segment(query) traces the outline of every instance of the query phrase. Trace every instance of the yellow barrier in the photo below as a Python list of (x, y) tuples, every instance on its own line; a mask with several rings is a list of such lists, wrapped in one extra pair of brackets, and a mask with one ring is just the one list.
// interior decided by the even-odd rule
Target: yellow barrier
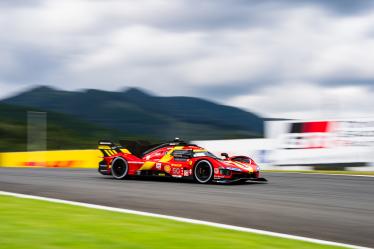
[(62, 150), (60, 151), (48, 151), (26, 152), (18, 152), (0, 153), (0, 167), (44, 167), (79, 168), (97, 168), (99, 162), (102, 155), (100, 151), (96, 150)]

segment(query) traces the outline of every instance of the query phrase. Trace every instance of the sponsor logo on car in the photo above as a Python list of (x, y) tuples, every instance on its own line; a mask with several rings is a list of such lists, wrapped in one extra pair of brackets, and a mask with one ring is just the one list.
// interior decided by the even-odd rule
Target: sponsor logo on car
[(181, 167), (183, 165), (181, 164), (171, 164), (171, 166), (176, 167)]
[(184, 176), (189, 176), (189, 170), (184, 170), (183, 173)]
[(168, 173), (170, 173), (170, 167), (171, 166), (167, 165), (164, 167), (164, 171)]

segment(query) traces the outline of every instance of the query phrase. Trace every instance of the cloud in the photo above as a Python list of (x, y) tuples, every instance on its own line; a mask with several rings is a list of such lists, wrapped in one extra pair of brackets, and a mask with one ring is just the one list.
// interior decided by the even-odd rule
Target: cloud
[(41, 2), (41, 0), (4, 0), (0, 1), (0, 7), (3, 8), (15, 8), (28, 6), (36, 6), (40, 4)]
[[(308, 4), (316, 6), (322, 6), (337, 14), (342, 15), (348, 15), (357, 14), (361, 12), (366, 12), (372, 8), (374, 4), (373, 1), (369, 0), (354, 1), (348, 0), (327, 0), (329, 1), (323, 0), (303, 0), (301, 1), (296, 1), (300, 4)], [(289, 4), (295, 4), (295, 1), (289, 0), (287, 0)]]
[[(49, 84), (67, 89), (92, 88), (115, 90), (128, 86), (138, 86), (162, 95), (192, 95), (243, 106), (251, 96), (257, 101), (255, 105), (264, 106), (263, 111), (255, 109), (262, 114), (288, 115), (288, 111), (296, 105), (280, 101), (276, 106), (268, 105), (265, 94), (282, 94), (285, 85), (296, 96), (335, 89), (365, 89), (371, 92), (374, 81), (374, 56), (374, 39), (372, 25), (374, 21), (373, 1), (321, 1), (261, 0), (248, 1), (240, 0), (228, 1), (142, 0), (134, 1), (72, 0), (60, 1), (54, 0), (18, 1), (3, 1), (0, 5), (0, 41), (0, 80), (5, 91), (18, 85)], [(295, 98), (293, 102), (307, 110), (312, 100)], [(331, 110), (338, 107), (330, 105)], [(370, 103), (366, 98), (361, 100)]]
[(363, 86), (354, 86), (324, 87), (310, 83), (306, 83), (298, 82), (281, 85), (276, 88), (268, 87), (254, 94), (236, 96), (228, 100), (227, 104), (239, 106), (245, 109), (254, 111), (261, 114), (265, 114), (266, 117), (277, 118), (281, 117), (294, 119), (301, 118), (313, 119), (328, 118), (360, 118), (367, 117), (372, 111), (372, 107), (374, 104), (374, 92)]

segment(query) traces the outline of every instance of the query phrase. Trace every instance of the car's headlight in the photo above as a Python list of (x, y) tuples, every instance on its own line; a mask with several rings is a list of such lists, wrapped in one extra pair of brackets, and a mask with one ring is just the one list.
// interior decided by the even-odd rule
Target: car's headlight
[(230, 167), (226, 167), (226, 169), (233, 171), (241, 172), (242, 170), (240, 168)]
[(260, 167), (258, 165), (256, 168), (256, 171), (260, 172), (258, 171), (260, 171)]

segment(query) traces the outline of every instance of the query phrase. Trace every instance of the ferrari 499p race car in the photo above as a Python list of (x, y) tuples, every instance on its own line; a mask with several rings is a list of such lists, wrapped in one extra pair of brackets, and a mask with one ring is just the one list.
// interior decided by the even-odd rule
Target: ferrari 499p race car
[(174, 141), (156, 145), (152, 145), (143, 141), (134, 141), (120, 140), (120, 146), (115, 145), (109, 141), (100, 141), (98, 148), (103, 153), (103, 159), (99, 164), (98, 171), (104, 175), (111, 175), (117, 179), (124, 179), (131, 176), (153, 176), (164, 177), (187, 178), (192, 179), (199, 183), (209, 183), (213, 181), (223, 183), (253, 181), (266, 181), (266, 179), (260, 177), (260, 168), (252, 159), (246, 156), (236, 156), (230, 157), (225, 153), (221, 153), (222, 159), (216, 156), (199, 146), (175, 139)]

